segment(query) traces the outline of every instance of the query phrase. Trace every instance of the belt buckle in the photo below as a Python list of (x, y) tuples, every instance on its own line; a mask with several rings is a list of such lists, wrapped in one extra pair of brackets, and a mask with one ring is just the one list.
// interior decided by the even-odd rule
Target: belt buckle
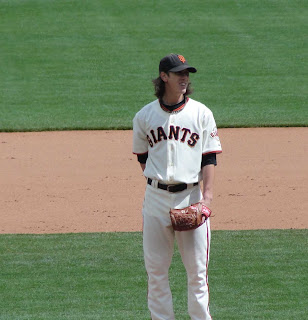
[(170, 192), (175, 192), (173, 191), (172, 190), (173, 187), (174, 189), (175, 185), (167, 185), (167, 191)]

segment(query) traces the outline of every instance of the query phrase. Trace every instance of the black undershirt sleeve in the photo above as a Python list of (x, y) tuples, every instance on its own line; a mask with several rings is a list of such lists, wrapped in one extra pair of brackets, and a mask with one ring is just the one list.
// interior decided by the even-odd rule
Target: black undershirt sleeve
[(217, 153), (209, 153), (211, 154), (206, 154), (202, 156), (201, 168), (207, 165), (214, 164), (215, 166), (217, 165), (216, 154)]
[(145, 164), (147, 160), (148, 156), (148, 153), (143, 153), (145, 154), (138, 154), (137, 156), (138, 162), (142, 163), (140, 164)]

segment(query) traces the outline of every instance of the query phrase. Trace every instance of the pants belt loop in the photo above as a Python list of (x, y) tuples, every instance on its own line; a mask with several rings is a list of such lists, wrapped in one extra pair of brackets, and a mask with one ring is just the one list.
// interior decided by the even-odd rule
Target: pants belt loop
[(155, 188), (158, 188), (158, 181), (156, 180), (152, 180), (151, 185), (152, 186)]
[(158, 188), (158, 181), (150, 178), (147, 178), (147, 183), (153, 187), (156, 188)]

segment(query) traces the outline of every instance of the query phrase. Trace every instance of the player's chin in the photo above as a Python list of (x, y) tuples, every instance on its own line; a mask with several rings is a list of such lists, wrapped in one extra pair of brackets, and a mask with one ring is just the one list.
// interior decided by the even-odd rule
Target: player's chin
[(187, 87), (183, 88), (183, 86), (180, 90), (182, 94), (185, 94), (187, 90)]

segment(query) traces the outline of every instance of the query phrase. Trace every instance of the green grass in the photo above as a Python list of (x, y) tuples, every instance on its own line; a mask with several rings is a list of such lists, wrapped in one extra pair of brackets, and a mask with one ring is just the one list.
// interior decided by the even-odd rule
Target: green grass
[(0, 81), (0, 131), (19, 131), (71, 129), (131, 129), (133, 115), (145, 104), (154, 99), (151, 79), (157, 76), (159, 58), (171, 52), (182, 53), (200, 71), (191, 77), (195, 91), (192, 97), (203, 102), (212, 109), (219, 127), (276, 126), (308, 126), (307, 95), (307, 69), (304, 62), (307, 57), (307, 23), (307, 2), (300, 0), (206, 0), (193, 0), (189, 2), (176, 0), (164, 1), (132, 0), (94, 0), (90, 1), (76, 0), (0, 0), (0, 62), (1, 66)]
[[(95, 233), (91, 234), (25, 235), (0, 235), (0, 320), (38, 319), (42, 320), (67, 319), (92, 319), (143, 320), (149, 318), (146, 299), (147, 289), (142, 250), (142, 233)], [(226, 320), (273, 319), (306, 319), (307, 257), (307, 230), (259, 230), (257, 231), (213, 231), (209, 273), (211, 298), (211, 312), (214, 319)], [(186, 304), (186, 275), (177, 249), (170, 270), (170, 281), (174, 299), (176, 318), (180, 320), (188, 319)]]

